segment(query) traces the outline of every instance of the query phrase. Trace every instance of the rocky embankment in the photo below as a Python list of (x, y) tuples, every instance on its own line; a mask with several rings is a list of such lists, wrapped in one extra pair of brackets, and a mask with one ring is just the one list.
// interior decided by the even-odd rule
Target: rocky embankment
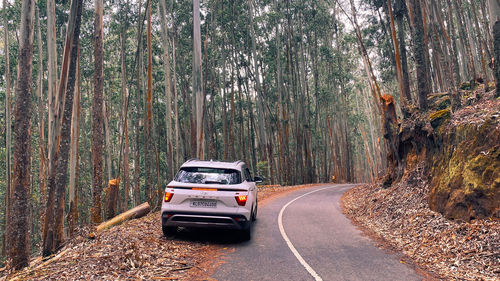
[(498, 280), (500, 271), (500, 99), (493, 97), (493, 91), (486, 93), (483, 87), (472, 91), (462, 91), (462, 106), (453, 112), (450, 108), (450, 97), (446, 94), (434, 94), (428, 99), (433, 109), (423, 114), (415, 113), (402, 124), (398, 134), (400, 162), (401, 167), (404, 171), (401, 178), (385, 189), (382, 184), (361, 186), (351, 190), (345, 194), (343, 199), (344, 211), (350, 218), (370, 233), (383, 240), (392, 247), (404, 252), (414, 263), (439, 277), (449, 279), (472, 280)]

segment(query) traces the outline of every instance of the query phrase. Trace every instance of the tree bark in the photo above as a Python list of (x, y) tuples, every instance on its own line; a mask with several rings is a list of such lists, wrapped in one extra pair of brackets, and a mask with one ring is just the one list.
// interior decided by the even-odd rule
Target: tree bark
[[(57, 136), (59, 146), (55, 155), (55, 162), (49, 172), (48, 183), (48, 193), (45, 224), (46, 234), (43, 240), (43, 245), (42, 256), (48, 256), (54, 253), (61, 247), (64, 241), (64, 220), (65, 190), (67, 179), (67, 170), (70, 144), (71, 122), (76, 74), (79, 38), (82, 6), (82, 0), (72, 0), (63, 56), (63, 64), (57, 100), (59, 101), (64, 100), (64, 106), (60, 106), (56, 116), (57, 116), (56, 124), (54, 132)], [(63, 82), (67, 79), (67, 83)]]
[(91, 211), (91, 223), (98, 223), (102, 222), (102, 203), (101, 203), (103, 184), (103, 122), (104, 124), (103, 115), (103, 29), (103, 0), (95, 0), (94, 29), (94, 92), (92, 110), (92, 118), (93, 122), (92, 131), (92, 154), (93, 178), (92, 182), (93, 200)]
[(147, 198), (150, 202), (153, 196), (153, 176), (152, 172), (153, 166), (153, 107), (153, 92), (152, 69), (152, 53), (151, 30), (151, 1), (148, 1), (147, 10), (147, 17), (148, 21), (147, 28), (147, 44), (148, 54), (147, 77), (146, 109), (145, 132), (145, 152), (145, 165), (146, 175), (145, 190)]
[(201, 43), (200, 20), (200, 0), (193, 0), (193, 93), (196, 98), (196, 156), (200, 159), (204, 159), (204, 131), (203, 125), (204, 103), (204, 95), (202, 87), (202, 79), (201, 56)]
[(126, 31), (125, 27), (122, 31), (121, 42), (120, 54), (121, 62), (121, 81), (122, 89), (121, 87), (122, 103), (124, 104), (122, 112), (124, 141), (125, 143), (123, 148), (123, 175), (124, 195), (124, 199), (121, 210), (123, 212), (127, 210), (129, 205), (130, 181), (130, 175), (129, 158), (130, 150), (128, 128), (128, 113), (129, 101), (127, 87), (127, 77), (125, 55)]
[(48, 162), (49, 166), (47, 170), (51, 170), (55, 153), (53, 142), (55, 142), (57, 137), (54, 132), (56, 119), (55, 115), (58, 109), (57, 96), (58, 91), (57, 86), (57, 66), (56, 23), (55, 4), (54, 0), (47, 0), (47, 42), (48, 64), (48, 136)]
[(10, 203), (12, 187), (11, 161), (12, 155), (11, 142), (12, 138), (11, 107), (11, 81), (10, 66), (9, 43), (9, 34), (7, 8), (7, 1), (5, 0), (3, 2), (4, 30), (4, 40), (5, 74), (5, 96), (6, 94), (5, 103), (5, 126), (6, 130), (5, 139), (6, 137), (5, 146), (6, 156), (5, 167), (6, 176), (5, 203), (5, 227), (2, 242), (2, 252), (6, 255), (9, 251), (9, 239), (8, 234), (10, 233), (9, 229), (10, 211)]
[(416, 66), (417, 82), (417, 92), (419, 99), (419, 109), (423, 111), (427, 109), (427, 96), (431, 91), (431, 82), (429, 74), (430, 70), (430, 67), (428, 63), (428, 51), (427, 42), (425, 39), (426, 33), (424, 28), (424, 24), (420, 0), (409, 0), (414, 20), (414, 33), (413, 35), (415, 48), (414, 50)]
[(8, 231), (9, 245), (8, 258), (11, 262), (11, 266), (15, 269), (21, 269), (29, 264), (30, 250), (29, 221), (30, 209), (29, 205), (30, 191), (30, 179), (31, 169), (30, 165), (31, 151), (30, 140), (31, 142), (30, 123), (32, 111), (31, 106), (32, 80), (33, 40), (33, 27), (35, 2), (32, 0), (22, 0), (19, 45), (19, 58), (16, 94), (16, 104), (14, 134), (15, 138), (14, 147), (14, 167), (13, 182), (9, 215), (10, 217)]
[(106, 190), (106, 219), (108, 220), (112, 218), (116, 215), (117, 209), (117, 205), (119, 197), (118, 198), (119, 184), (119, 180), (117, 179), (113, 179), (108, 181), (108, 186)]
[(496, 0), (490, 0), (490, 23), (492, 27), (493, 32), (494, 56), (494, 63), (493, 67), (496, 84), (496, 97), (500, 97), (500, 3)]
[(409, 91), (406, 91), (410, 88), (405, 86), (403, 75), (402, 65), (399, 45), (398, 40), (396, 34), (396, 29), (394, 21), (394, 16), (393, 14), (391, 0), (387, 0), (387, 4), (389, 13), (391, 32), (395, 54), (396, 70), (399, 87), (401, 94), (401, 101), (403, 105), (411, 103), (411, 95)]
[(81, 108), (80, 103), (80, 64), (79, 51), (78, 53), (76, 75), (77, 82), (74, 100), (73, 103), (71, 126), (71, 138), (70, 161), (70, 169), (69, 192), (69, 205), (68, 220), (68, 235), (71, 237), (75, 230), (78, 222), (78, 185), (79, 165), (78, 167), (79, 159), (79, 136)]
[(165, 108), (166, 112), (166, 125), (167, 135), (166, 139), (167, 159), (167, 175), (168, 179), (172, 179), (174, 175), (173, 162), (173, 152), (172, 125), (172, 95), (170, 81), (170, 71), (169, 48), (169, 44), (168, 28), (166, 20), (166, 7), (165, 0), (160, 0), (160, 5), (158, 9), (160, 10), (161, 26), (161, 34), (163, 46), (164, 56), (164, 72), (166, 104)]

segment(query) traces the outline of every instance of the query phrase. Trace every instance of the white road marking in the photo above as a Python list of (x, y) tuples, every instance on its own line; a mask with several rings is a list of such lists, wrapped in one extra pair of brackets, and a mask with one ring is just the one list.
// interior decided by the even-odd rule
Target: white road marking
[(292, 252), (298, 260), (310, 274), (316, 281), (321, 281), (323, 280), (314, 270), (303, 258), (296, 249), (288, 237), (284, 229), (282, 221), (283, 214), (286, 208), (291, 204), (297, 200), (310, 194), (333, 187), (330, 186), (309, 192), (297, 197), (294, 199), (290, 201), (285, 205), (281, 209), (278, 217), (278, 221), (279, 229), (283, 238)]

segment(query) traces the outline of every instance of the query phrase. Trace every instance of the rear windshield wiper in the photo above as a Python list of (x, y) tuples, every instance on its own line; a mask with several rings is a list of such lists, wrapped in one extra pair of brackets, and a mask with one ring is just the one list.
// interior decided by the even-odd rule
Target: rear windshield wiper
[(204, 184), (227, 184), (227, 181), (205, 181)]

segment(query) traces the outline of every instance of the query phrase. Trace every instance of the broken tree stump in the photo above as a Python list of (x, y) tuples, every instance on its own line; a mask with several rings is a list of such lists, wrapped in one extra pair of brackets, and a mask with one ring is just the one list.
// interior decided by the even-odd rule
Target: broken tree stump
[(108, 220), (112, 218), (116, 215), (119, 191), (119, 178), (115, 178), (117, 179), (109, 180), (107, 189), (106, 190), (106, 219)]

